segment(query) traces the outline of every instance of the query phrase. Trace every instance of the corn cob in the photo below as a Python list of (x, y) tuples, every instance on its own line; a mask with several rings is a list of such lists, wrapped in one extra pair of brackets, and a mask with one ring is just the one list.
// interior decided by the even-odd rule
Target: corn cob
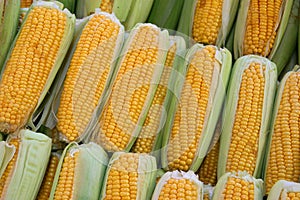
[(148, 153), (152, 152), (152, 153), (160, 148), (161, 134), (159, 134), (163, 125), (160, 124), (162, 120), (161, 119), (165, 111), (165, 107), (167, 102), (164, 103), (168, 87), (167, 86), (171, 71), (176, 69), (173, 69), (173, 65), (176, 56), (182, 56), (185, 49), (185, 44), (184, 39), (178, 36), (172, 37), (171, 35), (170, 40), (170, 46), (164, 66), (164, 70), (152, 103), (150, 109), (139, 136), (135, 142), (132, 148), (132, 152), (139, 153)]
[(98, 199), (102, 185), (104, 174), (108, 161), (108, 157), (105, 151), (99, 146), (94, 143), (91, 143), (79, 145), (75, 143), (70, 143), (65, 149), (62, 155), (58, 164), (51, 191), (49, 200), (53, 200), (66, 199), (70, 200), (77, 199), (87, 199), (91, 200)]
[(155, 186), (156, 170), (156, 161), (154, 157), (146, 154), (130, 153), (121, 152), (117, 152), (112, 155), (108, 166), (105, 177), (103, 186), (100, 197), (100, 200), (107, 199), (141, 199), (146, 200), (150, 199)]
[(276, 51), (281, 41), (287, 26), (289, 18), (293, 3), (293, 0), (289, 1), (278, 0), (274, 1), (261, 1), (245, 0), (241, 2), (237, 17), (235, 34), (234, 53), (235, 58), (241, 57), (243, 55), (253, 54), (262, 56), (267, 57), (271, 57)]
[(218, 177), (222, 176), (225, 172), (247, 171), (251, 176), (258, 177), (260, 176), (262, 164), (262, 159), (270, 118), (276, 86), (277, 73), (276, 72), (276, 65), (267, 59), (259, 56), (249, 55), (251, 56), (245, 56), (237, 60), (234, 66), (232, 73), (233, 75), (230, 82), (228, 94), (225, 105), (224, 118), (220, 142), (220, 149), (218, 165)]
[(70, 43), (73, 32), (73, 25), (75, 17), (66, 10), (62, 12), (54, 2), (37, 2), (31, 8), (24, 22), (10, 53), (3, 73), (2, 74), (0, 85), (0, 132), (11, 133), (23, 127), (29, 121), (30, 126), (36, 129), (31, 121), (35, 111), (41, 103), (47, 91), (50, 86), (67, 50)]
[(274, 109), (274, 113), (271, 130), (268, 142), (266, 155), (265, 180), (267, 192), (268, 193), (273, 185), (279, 180), (284, 180), (297, 182), (299, 180), (300, 172), (300, 152), (299, 148), (300, 143), (299, 128), (300, 125), (298, 121), (300, 109), (299, 100), (299, 95), (300, 75), (299, 66), (297, 66), (294, 71), (287, 73), (282, 80), (278, 90)]
[(204, 185), (203, 188), (203, 200), (211, 200), (213, 195), (214, 189), (215, 188), (210, 185)]
[(13, 136), (8, 138), (7, 145), (13, 145), (15, 150), (10, 160), (6, 159), (7, 165), (2, 165), (0, 171), (0, 175), (2, 174), (0, 182), (0, 199), (5, 199), (32, 200), (35, 198), (38, 192), (38, 189), (43, 179), (44, 174), (46, 169), (50, 154), (51, 150), (51, 139), (45, 135), (27, 130), (20, 130), (19, 134), (20, 138), (17, 138)]
[(213, 46), (204, 46), (197, 44), (187, 53), (185, 66), (188, 66), (182, 90), (180, 89), (183, 83), (176, 84), (177, 88), (173, 88), (175, 92), (174, 102), (181, 95), (180, 103), (177, 110), (175, 104), (171, 106), (173, 108), (169, 110), (169, 118), (165, 121), (171, 121), (164, 130), (164, 136), (162, 144), (162, 164), (165, 169), (178, 170), (189, 170), (196, 171), (201, 164), (207, 152), (213, 136), (220, 113), (222, 104), (225, 96), (225, 90), (228, 80), (231, 67), (231, 54), (225, 49), (218, 49)]
[(117, 151), (124, 150), (129, 151), (141, 130), (152, 102), (160, 78), (163, 70), (162, 66), (166, 58), (168, 42), (168, 35), (167, 31), (161, 31), (156, 26), (148, 24), (139, 24), (130, 34), (122, 51), (120, 59), (114, 72), (114, 76), (111, 80), (112, 85), (111, 89), (111, 93), (108, 99), (99, 121), (100, 129), (95, 130), (91, 140), (101, 144), (107, 151)]
[(237, 199), (241, 199), (258, 200), (263, 199), (264, 193), (263, 181), (260, 179), (256, 179), (250, 175), (248, 173), (239, 171), (240, 172), (232, 173), (227, 173), (222, 176), (219, 180), (214, 190), (213, 198), (211, 199), (215, 200), (224, 199), (224, 200)]
[(268, 196), (268, 200), (293, 200), (300, 199), (300, 184), (295, 182), (291, 182), (283, 180), (281, 180), (276, 182), (270, 191), (270, 192)]
[(29, 8), (34, 1), (35, 0), (21, 0), (21, 8)]
[(49, 160), (45, 175), (37, 196), (36, 200), (48, 200), (50, 196), (51, 189), (52, 187), (55, 174), (59, 162), (60, 156), (60, 155), (56, 153), (52, 153)]
[(182, 7), (184, 3), (184, 0), (154, 0), (154, 2), (151, 11), (147, 20), (147, 22), (155, 24), (160, 27), (168, 29), (175, 30), (177, 29), (177, 25), (181, 15)]
[(69, 141), (80, 140), (87, 129), (90, 121), (93, 119), (93, 114), (99, 102), (103, 97), (105, 93), (105, 89), (110, 80), (109, 78), (114, 70), (115, 60), (118, 55), (124, 39), (124, 28), (114, 16), (103, 12), (98, 12), (90, 17), (81, 34), (74, 53), (72, 56), (60, 99), (57, 116), (58, 121), (57, 128), (62, 134), (65, 140)]
[(152, 200), (161, 200), (170, 199), (174, 200), (179, 199), (185, 199), (202, 200), (203, 198), (203, 184), (200, 180), (199, 182), (197, 175), (195, 175), (192, 171), (184, 172), (175, 171), (171, 172), (166, 172), (161, 178), (158, 182), (152, 197)]
[(213, 147), (207, 155), (204, 160), (202, 164), (199, 169), (199, 173), (198, 173), (200, 181), (201, 181), (205, 184), (211, 184), (209, 185), (215, 186), (217, 182), (217, 169), (219, 154), (220, 142), (218, 141)]
[(20, 1), (18, 0), (2, 0), (0, 3), (0, 44), (1, 48), (0, 53), (0, 71), (1, 71), (5, 61), (11, 44), (16, 34), (18, 22), (18, 16), (19, 18), (18, 12), (15, 11), (20, 9)]
[(220, 46), (225, 46), (225, 41), (228, 36), (234, 21), (238, 6), (239, 0), (232, 1), (230, 0), (192, 0), (188, 0), (190, 1), (185, 1), (178, 27), (178, 31), (183, 33), (186, 35), (191, 37), (197, 42), (205, 44), (210, 44)]

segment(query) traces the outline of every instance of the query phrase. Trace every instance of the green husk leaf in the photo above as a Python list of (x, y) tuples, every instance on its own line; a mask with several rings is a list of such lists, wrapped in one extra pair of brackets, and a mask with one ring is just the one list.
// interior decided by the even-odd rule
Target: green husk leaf
[(3, 136), (0, 132), (0, 141), (4, 140), (3, 139)]
[(126, 30), (130, 30), (135, 27), (136, 24), (145, 22), (146, 21), (149, 14), (154, 0), (134, 0), (133, 3), (132, 8), (129, 13), (124, 24)]
[(1, 72), (5, 62), (5, 61), (9, 51), (9, 49), (13, 41), (17, 31), (18, 22), (19, 18), (19, 14), (18, 10), (20, 9), (20, 0), (2, 0), (0, 3), (0, 44), (1, 48), (0, 53), (0, 70)]
[[(249, 0), (242, 0), (239, 9), (237, 17), (236, 26), (235, 36), (234, 49), (234, 55), (235, 59), (237, 59), (242, 56), (243, 56), (243, 45), (246, 28), (247, 18), (248, 12), (250, 5), (249, 6), (250, 2)], [(293, 0), (289, 0), (291, 1), (283, 1), (282, 6), (282, 7), (279, 14), (280, 18), (276, 25), (276, 29), (277, 33), (275, 39), (272, 49), (269, 55), (263, 55), (266, 57), (272, 58), (273, 56), (276, 52), (281, 42), (287, 27), (291, 10), (293, 5)]]
[(132, 8), (135, 1), (136, 0), (125, 0), (127, 1), (121, 0), (114, 0), (113, 6), (112, 10), (113, 12), (120, 21), (120, 22), (124, 23), (128, 17), (129, 13)]
[(197, 190), (197, 195), (196, 200), (202, 200), (203, 198), (204, 191), (203, 190), (203, 184), (200, 180), (199, 182), (198, 176), (193, 173), (195, 172), (190, 171), (186, 172), (180, 171), (173, 171), (171, 172), (167, 172), (162, 176), (157, 184), (154, 192), (152, 198), (152, 200), (154, 200), (158, 199), (163, 188), (166, 183), (171, 179), (178, 179), (176, 180), (185, 179), (191, 181), (196, 186)]
[(83, 18), (90, 15), (94, 13), (95, 9), (100, 7), (102, 0), (78, 0), (76, 4), (76, 17), (79, 18)]
[(298, 61), (298, 53), (296, 48), (292, 56), (289, 61), (283, 69), (280, 74), (278, 78), (279, 81), (281, 81), (283, 77), (284, 77), (286, 73), (293, 70), (295, 65), (297, 65)]
[(12, 145), (8, 145), (5, 141), (1, 141), (0, 144), (0, 179), (3, 174), (9, 162), (13, 157), (16, 151), (16, 147)]
[(75, 11), (76, 1), (74, 0), (57, 0), (60, 1), (62, 4), (63, 2), (64, 8), (66, 8), (72, 13), (76, 12)]
[(18, 155), (12, 177), (8, 186), (6, 194), (2, 194), (5, 199), (11, 199), (26, 200), (35, 199), (37, 194), (45, 172), (50, 155), (51, 151), (51, 139), (44, 134), (38, 133), (28, 130), (23, 129), (19, 133), (21, 137), (21, 141)]
[[(28, 122), (28, 126), (32, 128), (32, 130), (36, 131), (39, 127), (38, 128), (35, 124), (35, 118), (40, 114), (41, 110), (40, 106), (44, 107), (42, 106), (46, 103), (43, 101), (47, 93), (58, 70), (59, 69), (70, 43), (73, 36), (73, 28), (75, 20), (75, 16), (71, 14), (68, 10), (61, 11), (66, 14), (67, 18), (67, 23), (66, 27), (63, 41), (60, 47), (59, 54), (48, 77), (48, 79), (41, 94), (33, 112), (27, 117), (29, 118)], [(42, 6), (48, 8), (52, 8), (60, 10), (60, 8), (57, 2), (50, 2), (38, 1), (34, 3), (33, 3), (24, 19), (24, 22), (28, 19), (27, 18), (28, 14), (35, 6)], [(7, 62), (10, 57), (11, 54), (22, 29), (22, 28), (25, 23), (22, 23), (21, 29), (15, 38), (15, 39), (8, 54), (6, 62)], [(1, 72), (1, 76), (2, 76), (5, 69), (4, 67)]]
[(223, 191), (225, 188), (229, 177), (232, 177), (241, 179), (254, 184), (254, 199), (263, 199), (263, 198), (265, 191), (262, 179), (256, 179), (250, 175), (246, 172), (243, 171), (243, 172), (240, 171), (236, 173), (229, 173), (231, 172), (225, 173), (223, 176), (222, 175), (218, 181), (217, 185), (215, 187), (213, 197), (212, 199), (215, 200), (223, 199), (224, 197)]
[(204, 184), (203, 189), (204, 196), (207, 195), (209, 200), (211, 200), (213, 196), (214, 191), (214, 187), (210, 185), (205, 185)]
[(173, 30), (176, 30), (179, 19), (181, 15), (182, 8), (184, 3), (184, 0), (154, 0), (154, 2), (150, 13), (147, 22), (155, 24), (160, 27)]
[(270, 192), (268, 196), (268, 200), (278, 200), (284, 198), (282, 199), (287, 199), (287, 192), (295, 192), (300, 193), (300, 185), (299, 183), (291, 182), (283, 180), (280, 180), (276, 182), (270, 191)]
[(269, 57), (277, 66), (277, 70), (279, 75), (283, 69), (289, 61), (291, 58), (296, 48), (297, 44), (295, 41), (297, 40), (298, 34), (299, 14), (299, 6), (300, 2), (296, 0), (293, 5), (286, 28), (279, 45), (278, 46), (277, 50), (273, 49), (271, 54)]
[[(199, 145), (192, 163), (189, 169), (196, 172), (207, 154), (212, 140), (214, 136), (215, 129), (220, 115), (225, 95), (230, 73), (231, 67), (231, 55), (229, 51), (225, 49), (216, 49), (216, 53), (215, 58), (219, 65), (220, 63), (220, 72), (215, 66), (214, 73), (214, 79), (219, 81), (213, 81), (214, 83), (211, 87), (212, 91), (211, 92), (209, 100), (210, 104), (208, 107), (207, 121), (205, 122), (199, 142)], [(168, 168), (167, 151), (174, 118), (177, 110), (178, 100), (181, 95), (181, 90), (186, 79), (179, 76), (178, 81), (179, 85), (169, 82), (179, 88), (174, 90), (173, 100), (171, 100), (169, 114), (169, 118), (167, 118), (167, 123), (166, 127), (163, 131), (163, 137), (162, 148), (163, 146), (162, 155), (162, 165), (165, 170), (169, 169)], [(184, 68), (188, 68), (189, 63), (197, 51), (201, 50), (204, 46), (200, 44), (196, 44), (189, 50), (185, 58)], [(184, 75), (186, 72), (184, 70)], [(171, 85), (171, 89), (173, 89)]]
[[(157, 166), (156, 165), (156, 161), (154, 157), (146, 154), (139, 154), (138, 171), (137, 170), (138, 175), (137, 184), (137, 195), (136, 199), (143, 199), (147, 200), (151, 199), (152, 193), (154, 189), (155, 185), (156, 177)], [(106, 189), (108, 177), (110, 173), (110, 171), (114, 166), (114, 162), (119, 159), (122, 155), (127, 154), (131, 154), (133, 155), (135, 153), (115, 152), (110, 159), (106, 172), (104, 179), (100, 197), (99, 199), (101, 200), (105, 199), (106, 195)]]
[(49, 199), (51, 200), (54, 198), (55, 192), (59, 179), (60, 171), (61, 171), (65, 156), (69, 154), (73, 155), (75, 152), (79, 152), (78, 156), (75, 170), (74, 174), (73, 193), (73, 199), (86, 199), (97, 200), (100, 194), (101, 186), (102, 188), (103, 179), (105, 171), (108, 161), (108, 157), (105, 151), (98, 145), (94, 143), (91, 143), (79, 145), (73, 141), (65, 148), (62, 154), (58, 165), (52, 187), (51, 192)]
[(177, 31), (189, 37), (193, 36), (192, 35), (192, 29), (194, 18), (195, 10), (198, 0), (186, 0), (184, 2), (182, 10), (180, 19), (179, 19)]
[(272, 111), (273, 106), (273, 100), (275, 95), (276, 85), (277, 78), (276, 65), (267, 59), (262, 57), (253, 55), (244, 56), (237, 60), (234, 65), (227, 95), (225, 102), (225, 108), (223, 118), (223, 123), (221, 136), (220, 143), (220, 149), (222, 149), (219, 154), (218, 171), (218, 177), (222, 176), (226, 171), (226, 166), (228, 153), (231, 141), (232, 132), (237, 106), (239, 94), (240, 86), (243, 74), (245, 69), (247, 69), (252, 62), (255, 62), (263, 64), (266, 66), (265, 75), (265, 83), (263, 105), (262, 117), (259, 135), (259, 142), (257, 151), (256, 166), (253, 176), (256, 177), (260, 177), (261, 173), (262, 161), (264, 149), (266, 142), (266, 138), (269, 131), (270, 115)]

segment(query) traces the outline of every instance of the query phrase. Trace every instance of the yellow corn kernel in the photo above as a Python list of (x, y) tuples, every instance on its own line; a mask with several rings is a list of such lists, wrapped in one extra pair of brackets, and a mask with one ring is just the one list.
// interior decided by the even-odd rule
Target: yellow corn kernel
[(179, 199), (197, 199), (198, 191), (196, 184), (191, 181), (187, 179), (180, 179), (170, 178), (164, 185), (162, 189), (158, 198), (159, 200), (172, 199), (174, 200)]
[(100, 119), (100, 127), (99, 140), (104, 149), (111, 151), (116, 151), (125, 149), (132, 136), (143, 107), (146, 102), (146, 98), (149, 90), (149, 83), (151, 82), (155, 67), (158, 60), (159, 29), (155, 28), (152, 26), (141, 26), (133, 37), (128, 49), (123, 59), (115, 81), (112, 87), (112, 92), (106, 106)]
[(223, 1), (225, 0), (198, 0), (196, 6), (194, 17), (192, 33), (193, 38), (196, 42), (206, 44), (215, 44), (217, 39), (218, 35), (222, 22), (222, 13)]
[(109, 200), (109, 199), (113, 200), (120, 199), (136, 199), (137, 197), (138, 185), (137, 186), (138, 180), (138, 172), (139, 154), (127, 153), (121, 155), (118, 160), (117, 160), (112, 164), (108, 177), (106, 184), (105, 200)]
[(56, 61), (61, 43), (65, 32), (67, 20), (67, 16), (62, 12), (57, 9), (41, 7), (37, 6), (32, 9), (23, 25), (18, 38), (6, 65), (0, 84), (0, 131), (8, 133), (14, 132), (26, 124), (37, 103), (47, 81), (49, 75)]
[(203, 198), (203, 200), (210, 200), (210, 197), (208, 193), (204, 193)]
[(167, 91), (167, 86), (169, 78), (170, 73), (172, 68), (175, 57), (176, 49), (176, 43), (174, 43), (170, 48), (166, 59), (165, 66), (161, 79), (160, 84), (159, 84), (154, 97), (151, 107), (139, 136), (136, 141), (132, 148), (132, 152), (139, 153), (149, 153), (153, 150), (153, 146), (155, 141), (155, 138), (160, 130), (158, 130), (159, 128), (160, 121), (160, 117), (163, 111), (162, 107)]
[(33, 2), (33, 0), (21, 0), (21, 8), (26, 8), (30, 7)]
[(250, 0), (246, 24), (246, 28), (243, 45), (243, 51), (244, 55), (250, 54), (254, 54), (264, 56), (268, 56), (273, 46), (276, 37), (277, 31), (277, 27), (280, 19), (281, 13), (282, 0), (271, 1), (265, 0)]
[(9, 162), (3, 174), (0, 179), (0, 199), (2, 199), (5, 197), (2, 195), (5, 195), (10, 182), (12, 176), (15, 168), (18, 155), (19, 146), (20, 142), (20, 139), (16, 138), (12, 138), (8, 143), (10, 145), (11, 145), (15, 146), (16, 150), (12, 158)]
[(245, 199), (254, 200), (254, 183), (246, 182), (248, 181), (239, 178), (233, 177), (228, 177), (228, 179), (225, 187), (222, 193), (224, 197), (224, 200), (241, 199)]
[(51, 189), (53, 184), (53, 182), (55, 175), (57, 166), (59, 162), (59, 157), (56, 155), (51, 155), (46, 172), (37, 197), (37, 200), (48, 200), (50, 196)]
[(100, 6), (101, 11), (109, 13), (113, 13), (112, 12), (113, 3), (112, 0), (102, 0)]
[(266, 171), (266, 180), (265, 178), (267, 194), (271, 190), (272, 186), (279, 180), (283, 180), (297, 182), (299, 181), (300, 171), (300, 141), (299, 128), (300, 109), (299, 100), (300, 92), (299, 88), (300, 82), (300, 72), (297, 72), (290, 75), (286, 81), (283, 91), (274, 125), (269, 155), (269, 158)]
[(54, 200), (61, 200), (72, 199), (73, 197), (73, 190), (74, 176), (76, 164), (77, 163), (76, 161), (78, 157), (79, 152), (75, 152), (75, 153), (71, 155), (69, 152), (64, 158), (64, 162), (63, 162), (61, 171), (60, 171), (58, 183), (56, 189), (54, 196)]
[(251, 175), (253, 175), (256, 165), (256, 161), (261, 123), (263, 102), (264, 96), (265, 81), (263, 71), (265, 67), (258, 63), (251, 63), (249, 67), (244, 71), (240, 88), (236, 113), (234, 122), (232, 132), (231, 142), (229, 148), (227, 161), (226, 166), (226, 171), (229, 172), (246, 171)]
[[(286, 196), (285, 200), (299, 200), (300, 198), (300, 193), (298, 192), (287, 192), (287, 196)], [(284, 199), (282, 196), (280, 199)]]
[(199, 179), (205, 184), (209, 184), (213, 186), (216, 185), (217, 181), (217, 167), (218, 163), (219, 153), (220, 142), (218, 141), (213, 147), (208, 154), (204, 160), (199, 170)]
[(67, 73), (57, 115), (58, 121), (57, 128), (64, 136), (69, 141), (73, 141), (78, 139), (85, 131), (92, 117), (94, 111), (99, 102), (101, 96), (103, 92), (109, 73), (113, 59), (115, 48), (117, 41), (118, 35), (121, 31), (118, 23), (112, 21), (112, 19), (102, 14), (98, 14), (91, 18), (83, 30), (77, 45)]
[[(192, 59), (187, 73), (185, 82), (182, 91), (180, 104), (178, 110), (175, 115), (175, 119), (173, 125), (167, 153), (168, 164), (170, 169), (173, 170), (177, 169), (187, 171), (191, 165), (196, 154), (198, 143), (200, 139), (205, 122), (207, 108), (210, 92), (211, 83), (215, 65), (216, 67), (215, 56), (216, 49), (212, 46), (207, 46), (196, 52)], [(195, 95), (195, 98), (190, 97)]]

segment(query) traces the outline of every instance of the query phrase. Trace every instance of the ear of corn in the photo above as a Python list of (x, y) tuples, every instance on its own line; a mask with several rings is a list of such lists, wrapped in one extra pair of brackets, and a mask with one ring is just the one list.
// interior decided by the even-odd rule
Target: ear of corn
[(264, 188), (263, 181), (260, 179), (256, 179), (250, 175), (248, 173), (239, 171), (240, 172), (232, 173), (227, 173), (222, 176), (215, 187), (213, 196), (212, 200), (227, 199), (249, 199), (254, 200), (263, 199), (264, 193)]
[(51, 150), (51, 139), (45, 135), (27, 130), (22, 130), (19, 132), (20, 138), (12, 138), (8, 139), (8, 144), (11, 144), (15, 146), (16, 150), (13, 157), (9, 162), (4, 172), (1, 177), (1, 181), (0, 196), (1, 199), (11, 199), (28, 200), (33, 199), (36, 197), (46, 169)]
[(0, 3), (0, 32), (0, 44), (1, 48), (0, 53), (0, 71), (1, 71), (5, 61), (8, 52), (11, 44), (16, 34), (18, 22), (19, 13), (16, 11), (20, 9), (20, 1), (18, 0), (2, 0)]
[(266, 184), (267, 192), (268, 193), (273, 185), (279, 180), (284, 180), (297, 182), (299, 180), (300, 172), (300, 150), (299, 122), (298, 122), (300, 110), (299, 101), (299, 95), (300, 75), (299, 66), (295, 66), (295, 71), (288, 72), (284, 77), (281, 82), (278, 90), (274, 108), (274, 112), (272, 121), (271, 130), (266, 150), (266, 162), (264, 178)]
[(38, 1), (36, 0), (20, 0), (21, 4), (21, 8), (28, 8), (33, 4), (31, 3)]
[(99, 120), (99, 128), (94, 131), (91, 140), (101, 144), (107, 151), (118, 151), (122, 150), (129, 151), (136, 139), (142, 128), (153, 100), (159, 81), (163, 71), (163, 64), (166, 58), (169, 38), (167, 31), (162, 31), (154, 25), (148, 24), (139, 24), (136, 28), (132, 30), (121, 53), (121, 56), (111, 79), (111, 85), (108, 91), (110, 94)]
[(203, 184), (200, 180), (199, 182), (197, 175), (193, 174), (195, 173), (191, 171), (186, 172), (175, 171), (171, 172), (167, 172), (162, 176), (157, 184), (154, 192), (152, 198), (152, 200), (159, 200), (170, 199), (174, 200), (179, 199), (187, 199), (202, 200), (203, 198)]
[(73, 27), (75, 16), (71, 15), (67, 10), (62, 11), (54, 2), (41, 2), (34, 3), (25, 19), (25, 20), (8, 55), (8, 59), (3, 70), (0, 85), (0, 128), (1, 132), (9, 133), (14, 132), (27, 124), (35, 130), (38, 129), (33, 123), (35, 112), (41, 104), (61, 64), (71, 40), (73, 32)]
[(299, 6), (300, 2), (295, 0), (291, 11), (290, 14), (284, 34), (277, 49), (269, 58), (276, 64), (278, 73), (279, 75), (285, 66), (286, 66), (296, 50), (297, 43), (295, 41), (297, 40), (298, 34), (299, 14)]
[(185, 1), (181, 15), (178, 27), (178, 31), (183, 33), (186, 35), (191, 37), (197, 42), (205, 44), (210, 44), (220, 46), (225, 46), (225, 41), (228, 36), (234, 21), (238, 6), (240, 0), (220, 0), (216, 1), (212, 0), (207, 1), (203, 0), (188, 0), (190, 1)]
[(241, 2), (238, 13), (236, 24), (235, 38), (234, 49), (234, 55), (236, 59), (244, 55), (253, 54), (272, 58), (274, 54), (277, 50), (285, 32), (287, 26), (293, 3), (293, 0), (289, 1), (278, 0), (274, 1), (263, 1), (258, 4), (256, 1), (245, 0)]
[(151, 11), (147, 20), (147, 22), (155, 24), (160, 27), (173, 30), (176, 30), (178, 22), (180, 18), (182, 9), (184, 2), (184, 0), (154, 0), (154, 2)]
[(218, 177), (222, 176), (225, 172), (242, 171), (246, 171), (251, 175), (255, 177), (259, 177), (261, 173), (263, 154), (266, 143), (266, 138), (268, 131), (274, 96), (276, 88), (277, 73), (276, 72), (276, 65), (267, 59), (259, 56), (249, 55), (251, 56), (245, 56), (237, 60), (233, 68), (231, 81), (229, 87), (225, 104), (224, 117), (222, 131), (220, 141), (220, 149), (218, 165)]
[[(191, 170), (195, 171), (198, 169), (206, 155), (213, 136), (220, 113), (223, 102), (231, 68), (231, 53), (225, 49), (219, 49), (214, 46), (203, 46), (196, 43), (187, 54), (186, 61), (184, 65), (188, 67), (185, 79), (180, 78), (182, 81), (175, 86), (179, 88), (174, 90), (174, 99), (170, 107), (168, 119), (165, 121), (169, 121), (164, 131), (164, 136), (162, 144), (162, 164), (165, 169), (178, 170)], [(180, 104), (176, 110), (176, 100), (180, 96)]]
[(120, 199), (124, 198), (135, 199), (143, 199), (147, 200), (151, 199), (151, 196), (155, 186), (156, 174), (157, 167), (156, 165), (156, 161), (154, 157), (146, 154), (131, 153), (119, 152), (115, 152), (112, 156), (108, 165), (102, 190), (100, 200), (107, 199)]
[(145, 122), (140, 133), (131, 150), (132, 152), (141, 153), (151, 153), (156, 154), (159, 149), (160, 149), (161, 145), (161, 140), (162, 136), (161, 131), (163, 128), (165, 121), (165, 114), (168, 101), (166, 101), (166, 95), (168, 88), (168, 83), (172, 70), (176, 70), (173, 64), (178, 56), (182, 57), (185, 51), (185, 42), (183, 38), (179, 36), (170, 36), (170, 46), (164, 66), (163, 74), (162, 75), (152, 103)]
[(300, 197), (300, 184), (295, 182), (291, 182), (283, 180), (280, 180), (276, 182), (270, 191), (270, 192), (268, 195), (268, 200), (278, 200), (287, 199), (285, 200), (299, 199)]
[(94, 143), (91, 143), (79, 145), (75, 143), (70, 143), (65, 149), (59, 161), (54, 179), (52, 188), (49, 200), (66, 199), (72, 200), (79, 199), (88, 199), (95, 200), (99, 197), (105, 171), (108, 161), (108, 157), (105, 151), (101, 147)]
[(56, 170), (59, 162), (60, 156), (60, 154), (56, 153), (51, 153), (51, 154), (46, 171), (45, 175), (37, 196), (36, 200), (48, 200), (50, 196), (51, 189), (53, 184), (53, 182), (55, 175)]
[(203, 200), (211, 200), (213, 196), (214, 189), (215, 188), (210, 185), (204, 185), (203, 188)]
[(57, 114), (58, 123), (57, 128), (62, 134), (63, 138), (68, 141), (81, 140), (89, 127), (91, 120), (95, 119), (99, 116), (94, 116), (94, 111), (96, 110), (98, 103), (102, 101), (106, 94), (106, 88), (110, 81), (110, 78), (114, 70), (115, 61), (118, 55), (124, 39), (124, 28), (115, 17), (114, 15), (102, 12), (97, 13), (90, 17), (89, 21), (85, 26), (82, 32), (71, 60), (62, 91)]

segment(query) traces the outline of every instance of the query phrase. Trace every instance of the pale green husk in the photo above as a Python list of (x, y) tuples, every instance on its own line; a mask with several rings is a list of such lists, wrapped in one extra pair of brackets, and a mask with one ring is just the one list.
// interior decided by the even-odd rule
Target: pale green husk
[(66, 8), (72, 13), (74, 13), (75, 12), (76, 0), (57, 0), (60, 1), (62, 4), (63, 2), (64, 8)]
[(61, 157), (58, 165), (53, 183), (49, 200), (51, 200), (54, 198), (55, 192), (59, 179), (60, 171), (61, 171), (65, 156), (68, 154), (72, 155), (76, 152), (79, 152), (77, 160), (75, 167), (73, 189), (73, 196), (72, 200), (83, 200), (87, 199), (92, 200), (97, 200), (100, 194), (100, 192), (103, 182), (104, 175), (108, 161), (108, 157), (105, 151), (98, 145), (94, 143), (91, 143), (79, 145), (73, 142), (68, 145), (65, 149)]
[(76, 6), (76, 17), (79, 18), (83, 18), (92, 14), (93, 14), (96, 8), (100, 8), (100, 7), (102, 0), (78, 0)]
[(214, 191), (214, 187), (210, 185), (204, 185), (203, 188), (203, 195), (208, 195), (209, 200), (212, 200), (213, 195)]
[(34, 200), (39, 190), (40, 185), (42, 182), (45, 172), (51, 151), (51, 139), (44, 134), (38, 133), (28, 130), (23, 129), (19, 133), (21, 140), (18, 154), (15, 167), (9, 184), (7, 190), (6, 194), (2, 194), (5, 199), (31, 200)]
[(10, 145), (4, 141), (1, 141), (0, 144), (0, 177), (2, 176), (7, 166), (7, 165), (12, 158), (15, 153), (16, 149), (16, 147), (12, 145)]
[(280, 180), (276, 182), (270, 191), (270, 192), (268, 195), (268, 200), (278, 200), (282, 199), (279, 197), (281, 197), (284, 199), (286, 199), (288, 191), (289, 192), (293, 192), (300, 193), (300, 183), (291, 182), (283, 180)]
[[(138, 175), (137, 186), (137, 195), (136, 199), (139, 200), (150, 200), (154, 189), (155, 188), (156, 174), (157, 170), (156, 159), (152, 156), (145, 154), (139, 154), (138, 171), (137, 170)], [(114, 162), (119, 159), (121, 155), (128, 154), (133, 154), (135, 153), (115, 152), (110, 159), (106, 172), (100, 197), (99, 199), (101, 200), (105, 199), (106, 195), (106, 189), (108, 177), (110, 175), (110, 171), (114, 166)]]
[(152, 200), (156, 200), (158, 199), (163, 188), (166, 183), (171, 179), (178, 179), (176, 180), (185, 179), (190, 181), (196, 186), (197, 190), (197, 198), (194, 200), (202, 200), (203, 198), (204, 191), (203, 190), (203, 183), (200, 181), (199, 180), (197, 175), (195, 175), (193, 171), (184, 172), (182, 171), (173, 171), (171, 172), (166, 172), (160, 179), (155, 188), (152, 198)]
[(256, 177), (260, 177), (261, 173), (262, 163), (264, 150), (266, 143), (266, 138), (269, 131), (270, 117), (272, 111), (273, 105), (273, 100), (275, 95), (276, 87), (277, 76), (276, 65), (267, 59), (259, 56), (250, 55), (248, 56), (244, 56), (237, 60), (233, 67), (232, 76), (230, 81), (226, 99), (225, 102), (225, 106), (223, 118), (223, 123), (220, 142), (220, 150), (218, 165), (218, 177), (221, 177), (226, 171), (226, 166), (228, 153), (231, 141), (232, 131), (235, 119), (241, 82), (244, 72), (249, 66), (252, 62), (260, 63), (265, 65), (265, 82), (263, 102), (262, 115), (262, 119), (260, 124), (259, 141), (257, 152), (256, 163), (256, 167), (253, 176)]
[(224, 199), (224, 197), (223, 192), (225, 188), (229, 177), (232, 177), (241, 179), (250, 183), (253, 183), (254, 185), (254, 198), (255, 200), (259, 200), (263, 199), (263, 198), (265, 191), (262, 179), (256, 179), (250, 175), (246, 172), (243, 171), (243, 172), (240, 171), (236, 173), (226, 173), (219, 179), (217, 184), (215, 187), (213, 197), (212, 199), (215, 200), (220, 200)]
[[(211, 142), (213, 139), (217, 123), (220, 116), (228, 82), (231, 69), (231, 56), (230, 52), (226, 49), (218, 49), (216, 46), (216, 52), (215, 56), (217, 64), (218, 63), (214, 69), (212, 84), (210, 88), (209, 100), (208, 101), (209, 104), (207, 108), (206, 115), (206, 121), (205, 121), (197, 149), (196, 154), (191, 165), (190, 170), (195, 171), (198, 169), (208, 152)], [(185, 81), (185, 78), (182, 79), (180, 72), (177, 80), (177, 84), (171, 83), (171, 89), (174, 89), (173, 100), (171, 100), (170, 107), (168, 115), (166, 128), (164, 128), (162, 146), (162, 165), (164, 169), (168, 170), (168, 162), (167, 157), (168, 145), (170, 141), (173, 122), (174, 120), (174, 116), (176, 113), (178, 103), (178, 99), (180, 99), (181, 94), (181, 90)], [(183, 69), (188, 68), (189, 63), (192, 59), (195, 53), (200, 50), (204, 48), (204, 46), (200, 44), (196, 44), (189, 50), (185, 58), (185, 61), (183, 65)], [(173, 88), (172, 84), (176, 86), (178, 88)], [(186, 74), (187, 72), (185, 70), (182, 75)], [(217, 65), (221, 65), (219, 70)], [(190, 120), (188, 119), (180, 119), (183, 120)], [(196, 131), (194, 130), (186, 130), (189, 131)]]

